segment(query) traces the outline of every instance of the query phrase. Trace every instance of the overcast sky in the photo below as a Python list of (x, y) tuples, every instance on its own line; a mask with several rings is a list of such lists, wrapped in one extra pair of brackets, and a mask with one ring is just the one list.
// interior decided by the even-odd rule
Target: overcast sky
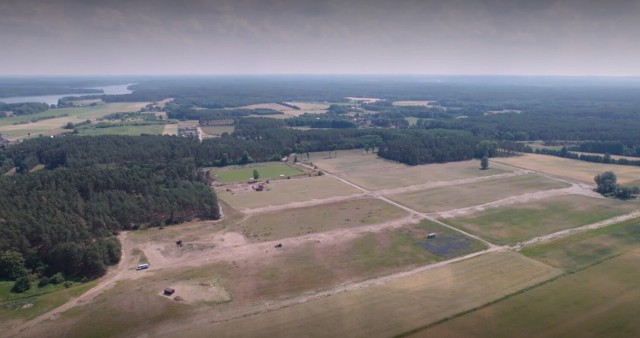
[(640, 0), (449, 0), (445, 1), (411, 0), (379, 1), (375, 0), (51, 0), (0, 0), (0, 75), (27, 74), (79, 74), (339, 74), (479, 74), (640, 76)]

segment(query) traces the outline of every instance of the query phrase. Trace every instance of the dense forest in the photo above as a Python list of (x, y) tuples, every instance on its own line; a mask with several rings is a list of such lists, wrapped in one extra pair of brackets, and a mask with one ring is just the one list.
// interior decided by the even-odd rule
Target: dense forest
[[(69, 137), (60, 139), (40, 138), (2, 150), (0, 160), (18, 165), (16, 175), (0, 177), (0, 253), (11, 252), (9, 263), (0, 258), (0, 278), (14, 279), (26, 275), (36, 275), (44, 278), (60, 273), (71, 279), (93, 278), (103, 274), (107, 266), (118, 262), (120, 255), (119, 243), (112, 235), (120, 230), (179, 223), (194, 219), (218, 219), (220, 214), (215, 194), (204, 181), (203, 175), (197, 170), (194, 159), (187, 152), (181, 153), (192, 143), (189, 139), (173, 138), (174, 143), (164, 142), (165, 149), (149, 138), (89, 137)], [(26, 170), (37, 163), (46, 164), (46, 169), (35, 172)], [(147, 152), (150, 156), (140, 156)]]

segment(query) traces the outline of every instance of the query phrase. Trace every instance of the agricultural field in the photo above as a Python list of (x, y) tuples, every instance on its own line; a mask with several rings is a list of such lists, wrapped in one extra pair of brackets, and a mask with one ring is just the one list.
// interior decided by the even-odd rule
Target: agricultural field
[[(476, 160), (456, 162), (441, 164), (434, 164), (415, 166), (408, 166), (379, 158), (374, 154), (367, 154), (361, 150), (353, 151), (338, 151), (338, 156), (329, 158), (328, 152), (323, 152), (310, 154), (310, 162), (324, 170), (338, 175), (358, 185), (370, 190), (378, 190), (404, 187), (414, 185), (456, 180), (495, 175), (513, 172), (510, 168), (492, 163), (488, 170), (479, 170), (480, 163)], [(305, 154), (302, 158), (307, 159)]]
[(244, 182), (253, 179), (253, 171), (257, 170), (261, 180), (271, 179), (275, 179), (298, 176), (305, 173), (301, 170), (283, 163), (275, 162), (261, 164), (244, 166), (242, 167), (233, 167), (221, 169), (210, 169), (210, 175), (223, 183), (233, 183)]
[(634, 219), (610, 226), (580, 233), (544, 244), (524, 248), (520, 253), (549, 265), (571, 272), (575, 272), (634, 249), (640, 248), (640, 219)]
[(562, 158), (553, 156), (534, 154), (526, 154), (522, 156), (492, 159), (492, 162), (501, 163), (531, 170), (539, 171), (558, 176), (565, 177), (590, 184), (594, 184), (594, 177), (599, 174), (606, 171), (612, 171), (617, 175), (618, 183), (624, 184), (635, 181), (640, 181), (640, 169), (634, 166), (594, 163), (583, 161)]
[(164, 135), (177, 135), (178, 131), (178, 124), (172, 123), (173, 124), (168, 124), (164, 125), (164, 129), (162, 133)]
[(229, 187), (229, 191), (226, 190), (227, 186), (217, 189), (219, 198), (227, 203), (234, 209), (241, 210), (283, 205), (296, 202), (302, 203), (308, 201), (342, 197), (361, 193), (360, 190), (331, 178), (324, 176), (316, 176), (318, 177), (300, 178), (285, 180), (278, 180), (272, 181), (266, 186), (269, 188), (262, 191), (253, 191), (250, 185), (233, 186)]
[[(225, 184), (215, 188), (225, 217), (220, 221), (200, 221), (123, 233), (123, 263), (101, 285), (105, 290), (49, 320), (42, 321), (28, 331), (30, 336), (39, 335), (78, 337), (145, 336), (226, 336), (241, 337), (268, 336), (344, 336), (355, 331), (360, 336), (385, 337), (409, 334), (420, 335), (442, 327), (445, 336), (466, 332), (445, 325), (468, 317), (471, 324), (477, 325), (475, 314), (518, 299), (624, 257), (640, 246), (637, 219), (573, 235), (546, 243), (520, 249), (495, 246), (516, 243), (547, 234), (625, 215), (639, 209), (640, 202), (596, 198), (590, 187), (575, 185), (534, 173), (491, 162), (490, 170), (479, 170), (479, 160), (409, 167), (378, 158), (361, 150), (344, 151), (300, 154), (298, 160), (316, 165), (330, 175), (308, 176), (303, 166), (276, 162), (207, 170)], [(7, 326), (49, 311), (52, 307), (31, 307), (39, 310), (31, 315), (18, 314), (14, 306), (0, 313), (7, 320)], [(552, 293), (528, 299), (543, 311), (555, 302)], [(265, 189), (256, 192), (248, 182), (256, 168)], [(484, 315), (496, 322), (487, 332), (502, 332), (503, 326), (492, 312)], [(640, 298), (627, 282), (619, 295)], [(450, 225), (491, 242), (485, 243), (446, 226)], [(419, 213), (429, 212), (445, 224), (424, 219)], [(150, 269), (136, 272), (135, 265), (149, 262)], [(161, 293), (167, 287), (175, 288), (175, 295), (166, 296)], [(70, 298), (59, 291), (50, 295), (61, 295), (58, 305)], [(363, 186), (363, 190), (343, 182), (339, 178)], [(542, 311), (531, 318), (547, 319)], [(596, 292), (586, 287), (579, 292)]]
[(640, 335), (640, 322), (637, 317), (640, 301), (640, 286), (637, 282), (640, 277), (640, 250), (633, 250), (583, 270), (563, 276), (540, 286), (469, 313), (438, 324), (415, 333), (412, 337), (600, 337), (635, 337)]
[(159, 135), (165, 133), (165, 124), (152, 124), (148, 125), (126, 125), (116, 126), (105, 128), (84, 128), (80, 129), (80, 135), (90, 135), (94, 136), (101, 135), (126, 135), (135, 136), (144, 134)]
[[(16, 116), (0, 119), (0, 132), (6, 138), (12, 141), (31, 137), (35, 137), (41, 134), (44, 136), (54, 135), (70, 131), (62, 128), (68, 123), (78, 123), (83, 122), (89, 119), (93, 121), (106, 115), (119, 112), (137, 112), (148, 103), (109, 103), (90, 107), (64, 108), (50, 109), (44, 112), (37, 114), (20, 116)], [(48, 119), (21, 124), (15, 124), (13, 123), (24, 122), (44, 117)]]
[(396, 101), (392, 103), (395, 106), (430, 106), (430, 104), (436, 101)]
[(503, 252), (484, 255), (452, 264), (427, 270), (379, 285), (357, 288), (330, 296), (256, 315), (217, 323), (204, 322), (200, 325), (164, 326), (148, 332), (154, 336), (171, 336), (178, 332), (194, 337), (217, 336), (249, 337), (264, 336), (342, 336), (348, 332), (370, 337), (390, 337), (442, 319), (532, 286), (559, 275), (559, 271), (515, 253)]
[(235, 128), (234, 126), (202, 126), (199, 128), (203, 131), (205, 139), (206, 138), (213, 137), (220, 137), (223, 133), (227, 133), (230, 134), (234, 132)]
[(406, 211), (378, 199), (366, 198), (361, 198), (341, 202), (325, 204), (320, 207), (316, 206), (283, 210), (255, 215), (238, 223), (229, 229), (241, 233), (250, 240), (267, 241), (314, 233), (324, 232), (332, 230), (356, 227), (395, 220), (408, 216)]
[(422, 212), (434, 212), (443, 211), (483, 204), (489, 202), (495, 201), (512, 196), (545, 190), (566, 188), (571, 185), (564, 182), (533, 174), (523, 175), (489, 180), (417, 191), (387, 196), (392, 200)]
[(594, 223), (632, 212), (640, 206), (637, 201), (625, 202), (610, 199), (596, 198), (579, 195), (561, 195), (527, 203), (512, 205), (489, 209), (481, 212), (476, 212), (446, 220), (447, 223), (476, 235), (497, 244), (511, 244), (558, 231)]

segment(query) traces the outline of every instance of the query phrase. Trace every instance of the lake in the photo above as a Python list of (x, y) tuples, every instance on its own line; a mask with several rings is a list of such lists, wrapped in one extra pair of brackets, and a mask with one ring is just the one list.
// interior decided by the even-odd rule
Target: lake
[[(77, 96), (100, 95), (99, 93), (84, 93), (80, 94), (76, 93), (70, 93), (66, 94), (47, 95), (37, 96), (26, 96), (16, 97), (0, 98), (0, 102), (9, 103), (40, 102), (45, 103), (49, 105), (53, 105), (58, 104), (58, 100), (63, 97), (72, 96)], [(133, 84), (122, 84), (120, 85), (113, 85), (97, 87), (88, 87), (88, 89), (96, 89), (101, 90), (107, 95), (112, 95), (129, 94), (133, 92), (126, 88)]]

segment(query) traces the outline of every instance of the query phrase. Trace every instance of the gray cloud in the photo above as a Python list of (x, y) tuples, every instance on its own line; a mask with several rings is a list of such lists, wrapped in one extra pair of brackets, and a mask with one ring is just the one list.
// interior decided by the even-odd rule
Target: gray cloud
[(169, 0), (139, 0), (117, 1), (90, 0), (1, 0), (0, 5), (0, 41), (5, 48), (0, 66), (0, 74), (36, 74), (207, 73), (396, 73), (640, 75), (640, 67), (634, 57), (640, 50), (640, 2), (633, 0), (604, 1), (588, 0), (461, 0), (439, 1), (402, 0), (391, 1), (375, 0), (306, 0), (192, 0), (181, 2)]

